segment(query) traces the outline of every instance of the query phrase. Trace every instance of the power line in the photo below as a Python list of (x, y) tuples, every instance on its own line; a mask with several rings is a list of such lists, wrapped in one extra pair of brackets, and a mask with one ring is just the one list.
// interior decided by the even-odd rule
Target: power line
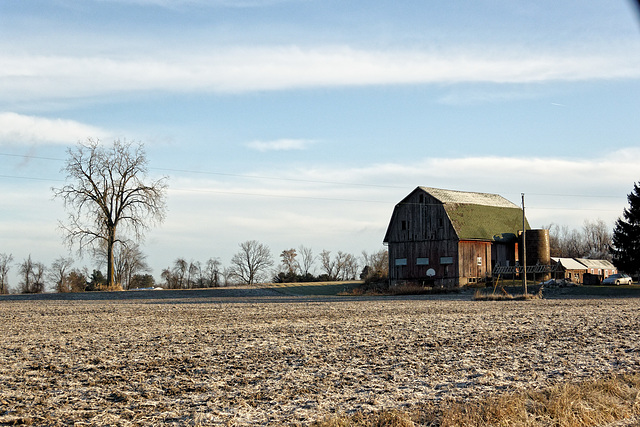
[[(336, 185), (358, 187), (398, 189), (406, 189), (406, 186), (396, 186), (388, 185), (355, 183), (336, 181), (315, 180), (254, 175), (240, 174), (222, 172), (169, 168), (148, 168), (151, 170), (202, 175), (223, 176), (250, 179), (317, 184)], [(256, 193), (230, 192), (202, 189), (204, 190), (176, 189), (173, 190), (199, 192), (205, 192), (251, 196), (308, 199), (357, 202), (372, 203), (394, 203), (392, 202), (387, 202), (351, 199), (321, 198), (298, 196), (265, 195)], [(573, 198), (618, 199), (618, 196), (603, 195), (581, 194), (539, 193), (533, 193), (527, 192), (527, 195), (547, 197), (569, 197)], [(0, 156), (15, 157), (53, 161), (66, 161), (64, 159), (49, 157), (20, 154), (0, 153)], [(4, 178), (58, 182), (64, 182), (64, 180), (56, 179), (8, 175), (0, 175), (0, 178)], [(534, 209), (582, 210), (614, 211), (613, 210), (597, 209), (563, 208), (554, 208), (534, 207)]]

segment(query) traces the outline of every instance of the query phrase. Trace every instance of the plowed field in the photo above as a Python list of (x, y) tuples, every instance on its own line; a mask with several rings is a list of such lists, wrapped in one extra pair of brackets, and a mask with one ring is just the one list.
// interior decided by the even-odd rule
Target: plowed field
[(427, 401), (478, 399), (488, 395), (623, 372), (640, 372), (640, 298), (554, 299), (530, 301), (473, 302), (470, 297), (322, 298), (277, 296), (273, 291), (211, 290), (191, 293), (151, 292), (108, 293), (60, 298), (9, 298), (0, 301), (0, 424), (29, 423), (36, 425), (276, 425), (305, 424), (335, 414), (403, 407)]

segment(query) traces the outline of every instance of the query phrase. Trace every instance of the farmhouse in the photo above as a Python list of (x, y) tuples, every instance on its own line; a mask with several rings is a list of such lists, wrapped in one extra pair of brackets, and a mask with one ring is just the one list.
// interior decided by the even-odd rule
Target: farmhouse
[[(491, 275), (494, 265), (515, 266), (518, 259), (518, 236), (523, 227), (523, 212), (521, 208), (501, 196), (494, 194), (465, 192), (423, 187), (418, 187), (395, 206), (384, 240), (389, 252), (389, 276), (392, 284), (407, 281), (448, 286), (460, 286), (480, 281)], [(529, 229), (528, 222), (524, 219), (525, 228)]]

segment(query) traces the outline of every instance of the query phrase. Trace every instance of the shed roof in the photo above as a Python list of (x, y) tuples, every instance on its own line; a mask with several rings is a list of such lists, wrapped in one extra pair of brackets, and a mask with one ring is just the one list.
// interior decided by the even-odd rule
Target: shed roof
[(609, 269), (615, 269), (615, 266), (610, 262), (606, 260), (587, 259), (581, 258), (576, 258), (576, 260), (584, 265), (588, 268)]
[(583, 264), (572, 258), (552, 257), (552, 260), (557, 263), (562, 265), (565, 269), (570, 270), (586, 270), (587, 267)]

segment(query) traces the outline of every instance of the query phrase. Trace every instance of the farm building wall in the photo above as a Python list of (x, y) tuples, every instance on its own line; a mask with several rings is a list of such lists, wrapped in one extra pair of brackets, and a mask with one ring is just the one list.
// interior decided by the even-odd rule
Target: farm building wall
[(460, 241), (458, 245), (459, 249), (458, 252), (459, 276), (459, 285), (465, 285), (471, 283), (476, 283), (491, 275), (491, 243), (483, 241)]
[(423, 282), (429, 281), (433, 277), (438, 278), (443, 285), (458, 279), (458, 239), (441, 202), (421, 190), (415, 190), (396, 206), (385, 239), (389, 246), (390, 278), (392, 282), (400, 280)]

